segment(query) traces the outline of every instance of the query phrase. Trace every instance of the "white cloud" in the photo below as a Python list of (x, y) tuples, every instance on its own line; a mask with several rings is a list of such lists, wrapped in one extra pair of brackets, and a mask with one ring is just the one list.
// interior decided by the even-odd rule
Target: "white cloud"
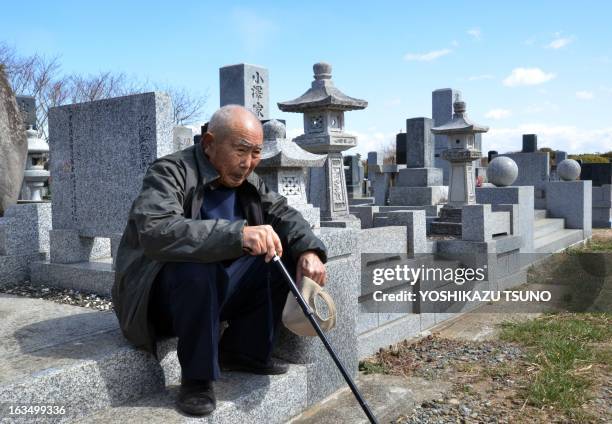
[(482, 34), (480, 28), (472, 28), (467, 31), (468, 34), (474, 38), (478, 40), (480, 40)]
[(548, 44), (545, 47), (553, 49), (559, 49), (564, 47), (571, 43), (573, 41), (573, 37), (562, 37), (560, 33), (556, 33), (554, 39)]
[(457, 40), (453, 40), (451, 43), (451, 44), (453, 47), (457, 47), (459, 46), (459, 42)]
[(385, 102), (385, 106), (392, 107), (398, 106), (401, 104), (401, 100), (399, 97), (395, 97), (390, 99)]
[(553, 73), (547, 73), (538, 68), (526, 68), (518, 67), (520, 68), (515, 68), (509, 76), (503, 80), (503, 85), (511, 87), (529, 85), (537, 85), (549, 81), (557, 76)]
[(612, 143), (612, 127), (596, 129), (585, 129), (572, 126), (558, 126), (534, 123), (521, 125), (514, 128), (493, 128), (483, 136), (484, 147), (482, 151), (495, 150), (501, 152), (520, 151), (522, 142), (522, 134), (537, 134), (539, 147), (549, 147), (555, 150), (563, 150), (569, 153), (602, 152), (610, 150), (609, 147)]
[(582, 90), (584, 91), (578, 91), (575, 93), (576, 97), (577, 98), (583, 100), (590, 100), (594, 98), (594, 96), (593, 92)]
[(469, 77), (468, 80), (471, 81), (485, 80), (494, 79), (494, 76), (489, 74), (484, 74), (482, 75), (478, 75)]
[(544, 112), (554, 112), (560, 110), (558, 105), (547, 100), (542, 103), (532, 104), (526, 107), (523, 112), (526, 114), (536, 114)]
[(409, 61), (431, 61), (448, 54), (453, 51), (449, 49), (442, 49), (440, 50), (436, 50), (425, 53), (420, 54), (412, 53), (408, 53), (404, 55), (404, 60)]
[(512, 114), (511, 110), (498, 108), (499, 109), (493, 109), (489, 111), (485, 114), (485, 117), (491, 119), (498, 120), (506, 118), (512, 115)]

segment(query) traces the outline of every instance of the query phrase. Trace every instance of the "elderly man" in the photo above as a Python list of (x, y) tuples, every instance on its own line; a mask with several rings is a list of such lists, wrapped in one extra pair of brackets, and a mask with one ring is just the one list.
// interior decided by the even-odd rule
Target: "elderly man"
[[(287, 371), (287, 367), (271, 359), (272, 347), (288, 291), (288, 287), (270, 261), (276, 251), (298, 280), (307, 275), (321, 285), (325, 283), (326, 250), (299, 212), (287, 205), (285, 198), (269, 190), (253, 171), (259, 162), (263, 145), (263, 129), (255, 115), (240, 106), (230, 105), (221, 108), (212, 116), (201, 143), (156, 160), (147, 171), (140, 193), (133, 203), (117, 255), (115, 283), (112, 290), (114, 306), (123, 334), (133, 343), (156, 355), (156, 336), (178, 336), (178, 358), (182, 369), (181, 387), (177, 400), (178, 409), (193, 415), (204, 415), (215, 410), (215, 398), (212, 382), (220, 377), (220, 370), (234, 370), (263, 374), (280, 374)], [(226, 321), (229, 325), (220, 335), (220, 321)]]

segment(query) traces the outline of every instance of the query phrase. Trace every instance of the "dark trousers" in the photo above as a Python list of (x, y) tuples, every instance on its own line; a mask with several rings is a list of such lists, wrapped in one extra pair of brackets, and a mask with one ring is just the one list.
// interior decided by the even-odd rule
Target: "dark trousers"
[[(228, 353), (234, 356), (244, 356), (266, 363), (270, 358), (275, 336), (289, 289), (273, 261), (265, 263), (264, 256), (242, 256), (228, 265), (213, 263), (170, 262), (165, 264), (154, 281), (150, 307), (150, 318), (159, 335), (178, 337), (177, 353), (184, 378), (215, 380), (221, 375), (218, 362), (219, 352)], [(295, 276), (295, 265), (283, 257), (284, 262), (291, 274)], [(220, 321), (227, 321), (229, 325), (220, 339)]]

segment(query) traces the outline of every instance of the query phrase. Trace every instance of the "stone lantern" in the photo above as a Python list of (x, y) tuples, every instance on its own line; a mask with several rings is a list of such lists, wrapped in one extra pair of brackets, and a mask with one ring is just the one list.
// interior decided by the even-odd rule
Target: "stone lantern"
[(344, 111), (364, 109), (367, 105), (367, 101), (347, 96), (334, 86), (331, 77), (331, 65), (321, 62), (313, 65), (314, 79), (310, 89), (301, 96), (294, 100), (277, 103), (281, 111), (303, 113), (304, 125), (304, 133), (293, 140), (306, 151), (317, 154), (327, 154), (327, 159), (323, 168), (312, 168), (310, 172), (309, 199), (316, 206), (320, 207), (322, 224), (334, 220), (333, 226), (343, 226), (360, 227), (360, 221), (349, 214), (349, 206), (343, 159), (341, 152), (357, 145), (357, 137), (344, 132)]
[(476, 146), (476, 134), (487, 132), (489, 128), (472, 122), (467, 118), (465, 101), (457, 101), (453, 103), (454, 111), (453, 119), (444, 125), (432, 128), (432, 133), (436, 135), (445, 135), (448, 139), (448, 149), (442, 151), (441, 157), (451, 163), (449, 183), (448, 206), (457, 207), (475, 203), (475, 176), (472, 162), (480, 158), (481, 153)]
[(38, 137), (37, 131), (30, 126), (26, 132), (28, 145), (28, 154), (24, 176), (24, 185), (28, 189), (24, 191), (27, 195), (26, 201), (41, 202), (42, 198), (41, 192), (45, 183), (49, 178), (50, 172), (44, 169), (43, 163), (44, 155), (49, 152), (49, 145), (43, 140)]
[(448, 148), (441, 153), (442, 158), (451, 164), (449, 179), (448, 202), (440, 211), (440, 216), (430, 226), (430, 233), (436, 235), (445, 235), (460, 236), (462, 232), (462, 206), (476, 204), (475, 195), (475, 173), (473, 167), (474, 161), (480, 158), (481, 153), (476, 146), (476, 134), (487, 132), (489, 128), (473, 123), (467, 118), (465, 101), (454, 101), (453, 106), (454, 110), (453, 119), (445, 124), (431, 129), (432, 134), (446, 136), (448, 140)]
[(320, 227), (320, 220), (319, 209), (308, 203), (306, 194), (305, 171), (309, 168), (322, 167), (326, 159), (325, 155), (312, 154), (302, 149), (294, 143), (286, 139), (286, 130), (282, 122), (273, 119), (263, 123), (264, 135), (264, 144), (261, 161), (257, 167), (256, 171), (270, 189), (284, 196), (288, 204), (298, 210), (314, 229)]

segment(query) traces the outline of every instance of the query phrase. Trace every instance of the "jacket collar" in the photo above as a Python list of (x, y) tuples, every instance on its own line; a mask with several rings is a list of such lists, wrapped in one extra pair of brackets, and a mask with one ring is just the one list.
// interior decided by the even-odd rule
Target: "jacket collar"
[[(199, 172), (201, 185), (205, 185), (211, 182), (220, 177), (217, 171), (209, 160), (204, 153), (204, 150), (200, 144), (197, 145), (195, 145), (195, 150), (196, 160)], [(253, 171), (245, 180), (257, 189), (259, 177)]]

